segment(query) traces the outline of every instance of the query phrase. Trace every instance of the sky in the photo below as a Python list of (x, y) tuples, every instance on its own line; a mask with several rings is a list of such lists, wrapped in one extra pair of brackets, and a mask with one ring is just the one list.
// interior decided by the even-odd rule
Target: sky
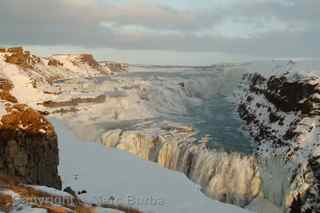
[(55, 53), (70, 53), (87, 52), (92, 53), (100, 60), (105, 59), (122, 61), (139, 64), (209, 65), (215, 63), (281, 58), (320, 58), (320, 24), (320, 0), (170, 0), (37, 0), (0, 0), (0, 46), (24, 46), (37, 54), (48, 55)]

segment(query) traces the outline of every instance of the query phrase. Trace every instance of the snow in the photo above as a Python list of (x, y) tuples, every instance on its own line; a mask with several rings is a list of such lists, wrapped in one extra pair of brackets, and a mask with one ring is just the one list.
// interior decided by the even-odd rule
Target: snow
[(265, 199), (255, 199), (250, 205), (245, 208), (252, 211), (257, 211), (257, 213), (283, 213), (283, 211), (282, 210), (278, 208), (273, 204), (269, 201)]
[(96, 209), (96, 213), (125, 213), (123, 211), (115, 210), (116, 209), (101, 208), (100, 207)]
[(0, 118), (4, 115), (8, 114), (7, 113), (5, 105), (5, 102), (1, 101), (0, 102)]
[[(55, 59), (62, 63), (63, 63), (63, 68), (78, 75), (94, 76), (101, 75), (101, 73), (99, 74), (95, 68), (91, 67), (87, 64), (85, 63), (81, 63), (80, 60), (81, 54), (61, 54), (57, 55), (54, 55), (49, 58), (51, 58)], [(106, 68), (108, 67), (103, 67), (103, 70), (107, 73), (111, 73), (110, 69)]]
[(12, 95), (17, 98), (19, 102), (23, 103), (27, 103), (31, 106), (36, 106), (37, 101), (41, 100), (43, 97), (43, 92), (35, 88), (33, 88), (32, 83), (30, 78), (24, 70), (15, 65), (4, 63), (0, 63), (0, 69), (2, 74), (4, 78), (9, 80), (13, 83), (14, 87), (11, 92)]
[(101, 202), (115, 202), (118, 204), (130, 205), (146, 212), (150, 211), (168, 213), (166, 212), (175, 213), (214, 212), (233, 213), (235, 212), (244, 213), (248, 211), (237, 207), (211, 200), (201, 193), (199, 186), (195, 185), (182, 174), (165, 169), (151, 162), (144, 161), (119, 150), (108, 149), (98, 144), (79, 140), (74, 134), (59, 121), (55, 119), (51, 119), (57, 132), (59, 139), (60, 158), (61, 162), (59, 170), (64, 187), (71, 186), (73, 190), (78, 191), (86, 190), (87, 194), (81, 195), (81, 198), (86, 201), (101, 204)]
[[(47, 213), (47, 210), (45, 209), (37, 208), (33, 208), (29, 206), (21, 199), (20, 195), (10, 190), (4, 190), (6, 191), (0, 190), (1, 193), (4, 194), (11, 196), (13, 200), (13, 206), (10, 212), (11, 213)], [(1, 213), (1, 210), (0, 212)]]
[(45, 209), (38, 208), (34, 208), (27, 206), (25, 208), (21, 209), (14, 210), (9, 213), (46, 213), (49, 212)]
[(58, 189), (51, 188), (44, 186), (30, 185), (30, 187), (31, 187), (38, 191), (47, 193), (51, 195), (58, 196), (66, 197), (70, 197), (70, 194), (67, 193), (62, 191), (56, 190)]

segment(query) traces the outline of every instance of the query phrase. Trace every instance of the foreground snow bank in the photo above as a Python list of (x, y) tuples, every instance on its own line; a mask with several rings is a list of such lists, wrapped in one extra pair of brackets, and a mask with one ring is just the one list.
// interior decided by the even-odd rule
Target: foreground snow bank
[(80, 197), (84, 200), (100, 204), (106, 204), (110, 203), (115, 204), (129, 205), (133, 207), (138, 208), (145, 212), (162, 212), (166, 213), (195, 212), (215, 212), (234, 213), (249, 212), (240, 208), (211, 200), (203, 195), (198, 186), (189, 181), (184, 175), (164, 169), (154, 163), (141, 160), (122, 151), (111, 149), (107, 149), (101, 145), (78, 140), (62, 123), (55, 119), (50, 119), (56, 129), (59, 138), (60, 158), (60, 171), (64, 188), (69, 186), (76, 191), (87, 191)]

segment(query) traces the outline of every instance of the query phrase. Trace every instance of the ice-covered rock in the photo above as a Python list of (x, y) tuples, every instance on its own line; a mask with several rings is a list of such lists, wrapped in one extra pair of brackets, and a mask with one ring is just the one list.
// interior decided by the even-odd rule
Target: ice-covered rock
[[(285, 173), (288, 180), (288, 186), (287, 190), (281, 192), (282, 188), (278, 187), (279, 193), (282, 193), (282, 204), (286, 211), (291, 213), (296, 212), (319, 212), (320, 194), (319, 183), (320, 185), (319, 138), (319, 106), (320, 78), (314, 75), (284, 73), (284, 74), (265, 77), (260, 74), (251, 74), (246, 76), (246, 80), (243, 86), (244, 93), (240, 100), (238, 111), (241, 117), (246, 121), (248, 130), (254, 138), (257, 145), (257, 156), (261, 157), (268, 156), (274, 159), (279, 158), (283, 159), (283, 168), (288, 171)], [(270, 182), (270, 188), (274, 188)]]

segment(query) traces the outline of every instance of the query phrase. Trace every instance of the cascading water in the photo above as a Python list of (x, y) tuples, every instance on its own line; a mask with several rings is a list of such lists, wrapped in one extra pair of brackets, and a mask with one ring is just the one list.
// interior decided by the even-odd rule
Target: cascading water
[(239, 67), (230, 66), (222, 68), (218, 67), (207, 70), (196, 69), (167, 71), (169, 70), (160, 70), (156, 72), (152, 70), (146, 71), (135, 70), (136, 72), (126, 74), (125, 78), (139, 79), (150, 82), (150, 85), (146, 86), (141, 89), (143, 98), (150, 109), (157, 115), (159, 120), (167, 120), (192, 125), (196, 131), (198, 140), (208, 135), (210, 148), (231, 152), (239, 152), (248, 154), (252, 152), (251, 143), (241, 130), (241, 122), (234, 110), (235, 106), (231, 99), (233, 93), (242, 77), (244, 70)]
[[(237, 153), (230, 153), (208, 149), (205, 143), (194, 143), (192, 140), (188, 142), (188, 137), (185, 133), (177, 132), (171, 136), (167, 135), (164, 139), (156, 138), (148, 134), (148, 130), (140, 131), (125, 131), (113, 130), (103, 135), (101, 139), (101, 143), (108, 147), (120, 149), (141, 157), (143, 159), (155, 162), (166, 168), (184, 173), (189, 179), (201, 186), (202, 190), (207, 196), (217, 200), (234, 204), (244, 207), (260, 195), (261, 187), (261, 180), (256, 160), (253, 156), (248, 156)], [(181, 140), (185, 136), (187, 137)]]
[(262, 190), (264, 194), (264, 198), (271, 202), (281, 209), (285, 209), (286, 201), (286, 197), (289, 189), (290, 183), (289, 184), (290, 170), (287, 164), (280, 157), (276, 157), (272, 158), (271, 157), (259, 160), (259, 167), (260, 173), (263, 178), (262, 186)]
[[(191, 124), (196, 131), (195, 140), (191, 142), (182, 141), (177, 137), (167, 137), (162, 140), (156, 140), (141, 129), (135, 129), (134, 125), (123, 130), (111, 130), (103, 136), (101, 142), (107, 146), (121, 149), (141, 157), (146, 160), (154, 161), (167, 168), (182, 172), (194, 182), (200, 185), (204, 193), (211, 198), (245, 207), (254, 200), (266, 199), (279, 207), (284, 206), (287, 183), (286, 175), (288, 171), (282, 167), (278, 160), (271, 160), (258, 163), (252, 154), (252, 145), (249, 139), (241, 132), (241, 122), (234, 113), (235, 106), (231, 99), (244, 73), (248, 71), (241, 66), (225, 66), (221, 67), (215, 67), (209, 70), (191, 69), (187, 70), (179, 69), (169, 71), (165, 70), (155, 71), (153, 69), (133, 72), (116, 78), (126, 78), (145, 81), (151, 83), (143, 85), (136, 85), (142, 100), (157, 117), (153, 122), (172, 121), (185, 124)], [(208, 140), (208, 144), (204, 145), (199, 143), (204, 138)], [(255, 210), (261, 208), (256, 206)], [(266, 209), (259, 211), (263, 213)]]
[[(137, 89), (142, 99), (148, 107), (157, 117), (154, 122), (171, 121), (193, 126), (196, 132), (194, 141), (188, 142), (178, 137), (170, 138), (166, 137), (156, 143), (153, 137), (147, 134), (144, 126), (138, 130), (133, 127), (121, 131), (117, 130), (105, 133), (101, 142), (107, 146), (125, 150), (146, 160), (154, 161), (167, 168), (182, 172), (190, 179), (201, 186), (204, 193), (214, 199), (242, 206), (246, 206), (255, 198), (260, 195), (261, 183), (256, 161), (253, 156), (247, 156), (252, 150), (250, 141), (240, 130), (241, 122), (234, 113), (235, 106), (230, 99), (244, 71), (238, 67), (232, 67), (220, 68), (213, 68), (209, 70), (201, 70), (195, 69), (158, 72), (134, 72), (116, 78), (127, 78), (137, 81), (151, 82), (149, 84), (137, 85)], [(207, 145), (200, 144), (201, 139), (209, 140)]]

